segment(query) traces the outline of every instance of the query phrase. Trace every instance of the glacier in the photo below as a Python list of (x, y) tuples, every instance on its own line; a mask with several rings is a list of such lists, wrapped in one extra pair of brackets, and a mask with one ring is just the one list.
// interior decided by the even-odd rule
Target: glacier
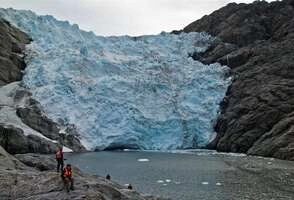
[(197, 148), (206, 145), (214, 134), (213, 126), (219, 113), (219, 104), (224, 97), (231, 80), (228, 76), (228, 68), (217, 63), (206, 65), (192, 59), (190, 55), (196, 52), (204, 52), (216, 39), (205, 33), (183, 33), (176, 35), (163, 32), (158, 35), (151, 35), (135, 37), (125, 36), (116, 36), (108, 37), (98, 36), (93, 33), (80, 30), (78, 25), (64, 21), (60, 21), (49, 15), (39, 16), (31, 11), (8, 9), (0, 9), (0, 16), (29, 35), (33, 41), (26, 48), (26, 60), (27, 66), (22, 84), (30, 90), (34, 98), (42, 104), (42, 109), (56, 122), (67, 124), (74, 124), (79, 132), (82, 144), (89, 150), (123, 148), (157, 150)]

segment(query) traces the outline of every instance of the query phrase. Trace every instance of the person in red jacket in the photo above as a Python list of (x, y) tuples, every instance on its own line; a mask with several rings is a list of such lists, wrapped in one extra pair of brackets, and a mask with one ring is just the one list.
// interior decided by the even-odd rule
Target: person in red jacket
[(64, 182), (66, 190), (67, 190), (68, 193), (70, 189), (73, 190), (74, 190), (74, 181), (72, 177), (72, 169), (70, 164), (67, 164), (66, 167), (64, 167), (62, 174), (62, 178)]
[(64, 160), (63, 156), (62, 147), (59, 147), (55, 155), (55, 156), (57, 163), (57, 173), (59, 173), (60, 169), (62, 172), (64, 164)]

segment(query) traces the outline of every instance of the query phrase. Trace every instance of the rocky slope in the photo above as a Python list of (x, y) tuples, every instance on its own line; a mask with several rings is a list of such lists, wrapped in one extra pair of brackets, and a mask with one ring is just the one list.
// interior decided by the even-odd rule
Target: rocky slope
[(17, 155), (17, 159), (9, 154), (0, 146), (0, 199), (27, 200), (50, 200), (54, 199), (73, 200), (73, 199), (102, 200), (160, 200), (160, 198), (148, 196), (143, 196), (133, 190), (129, 190), (115, 183), (100, 177), (87, 175), (81, 172), (75, 167), (73, 170), (75, 181), (75, 190), (68, 193), (63, 189), (63, 183), (59, 174), (55, 172), (55, 161), (48, 156), (33, 154), (25, 154)]
[(14, 28), (7, 22), (1, 19), (0, 20), (0, 86), (2, 86), (12, 82), (21, 80), (22, 76), (22, 71), (26, 67), (23, 59), (24, 56), (22, 52), (24, 51), (25, 45), (29, 43), (31, 39), (27, 35), (20, 31)]
[[(46, 116), (38, 102), (35, 101), (27, 90), (21, 86), (20, 80), (22, 79), (23, 71), (25, 69), (26, 65), (24, 60), (25, 56), (23, 52), (26, 44), (30, 43), (30, 38), (25, 34), (14, 27), (4, 20), (0, 19), (0, 102), (0, 145), (4, 147), (9, 153), (26, 153), (30, 152), (47, 153), (54, 152), (58, 144), (64, 145), (70, 148), (74, 151), (81, 151), (85, 149), (80, 143), (77, 137), (74, 127), (69, 125), (61, 125), (54, 122)], [(65, 130), (61, 131), (61, 126)]]
[(204, 31), (218, 37), (221, 40), (215, 42), (215, 45), (202, 54), (194, 53), (193, 58), (201, 61), (207, 63), (219, 62), (230, 67), (234, 79), (227, 92), (227, 96), (222, 103), (222, 112), (215, 127), (219, 137), (209, 146), (220, 151), (242, 152), (252, 154), (294, 160), (294, 67), (294, 0), (284, 0), (284, 1), (268, 3), (264, 1), (257, 1), (251, 4), (240, 4), (232, 3), (221, 9), (192, 23), (183, 29), (184, 32)]

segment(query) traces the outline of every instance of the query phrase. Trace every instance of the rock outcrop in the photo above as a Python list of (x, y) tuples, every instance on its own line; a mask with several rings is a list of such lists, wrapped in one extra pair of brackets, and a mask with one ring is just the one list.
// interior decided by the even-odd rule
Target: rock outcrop
[(257, 1), (251, 4), (240, 4), (232, 3), (223, 8), (188, 25), (183, 31), (188, 32), (195, 31), (199, 32), (204, 31), (220, 39), (209, 49), (201, 55), (197, 54), (193, 55), (194, 59), (207, 63), (219, 62), (224, 65), (228, 65), (232, 70), (233, 81), (227, 92), (226, 96), (221, 105), (222, 109), (215, 128), (218, 134), (216, 140), (208, 146), (211, 148), (215, 148), (220, 151), (231, 152), (238, 152), (294, 160), (294, 123), (293, 119), (294, 109), (294, 8), (294, 0), (285, 0), (269, 3), (262, 1)]
[(59, 173), (55, 173), (55, 161), (48, 156), (33, 154), (16, 155), (17, 159), (9, 154), (0, 146), (0, 199), (29, 200), (50, 200), (54, 199), (73, 200), (73, 199), (80, 200), (80, 199), (95, 200), (164, 200), (156, 197), (149, 197), (141, 195), (135, 191), (126, 188), (103, 178), (96, 176), (92, 176), (82, 173), (79, 169), (75, 168), (73, 170), (75, 181), (75, 190), (68, 193), (63, 189), (63, 183)]
[(22, 70), (24, 70), (26, 65), (23, 59), (24, 55), (23, 56), (23, 52), (25, 45), (29, 43), (31, 39), (27, 35), (20, 31), (14, 28), (6, 21), (0, 19), (0, 86), (16, 81), (20, 81), (22, 78)]
[(56, 151), (57, 145), (54, 143), (41, 138), (35, 135), (25, 135), (22, 129), (9, 125), (1, 125), (0, 123), (0, 145), (6, 149), (9, 152), (13, 154), (20, 153), (34, 152), (43, 153), (52, 153)]
[[(14, 27), (4, 20), (0, 19), (0, 145), (4, 147), (8, 152), (13, 154), (20, 153), (27, 153), (31, 152), (40, 153), (51, 153), (55, 151), (58, 145), (63, 145), (70, 148), (74, 151), (84, 151), (85, 149), (81, 144), (78, 138), (78, 134), (73, 126), (65, 124), (58, 124), (47, 117), (38, 102), (33, 99), (30, 92), (25, 88), (21, 86), (21, 82), (17, 82), (22, 79), (23, 71), (26, 68), (24, 52), (26, 43), (27, 45), (31, 40), (27, 35)], [(61, 128), (66, 130), (61, 132)]]

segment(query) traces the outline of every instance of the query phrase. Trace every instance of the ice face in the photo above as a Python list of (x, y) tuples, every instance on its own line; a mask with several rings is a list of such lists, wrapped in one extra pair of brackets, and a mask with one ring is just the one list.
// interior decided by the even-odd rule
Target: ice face
[(165, 33), (152, 36), (130, 37), (126, 36), (118, 37), (105, 37), (97, 36), (93, 33), (80, 30), (77, 25), (71, 25), (67, 22), (57, 20), (51, 16), (39, 16), (29, 11), (18, 11), (11, 9), (0, 9), (0, 15), (32, 37), (33, 41), (27, 48), (28, 59), (23, 83), (30, 89), (35, 99), (39, 101), (48, 115), (54, 120), (75, 124), (80, 133), (83, 144), (89, 149), (120, 148), (163, 149), (175, 149), (200, 147), (208, 143), (210, 137), (213, 133), (213, 124), (217, 118), (220, 102), (223, 98), (230, 80), (225, 74), (228, 69), (220, 64), (205, 65), (192, 59), (189, 55), (195, 52), (201, 52), (208, 48), (214, 38), (204, 33), (184, 33), (177, 35)]

